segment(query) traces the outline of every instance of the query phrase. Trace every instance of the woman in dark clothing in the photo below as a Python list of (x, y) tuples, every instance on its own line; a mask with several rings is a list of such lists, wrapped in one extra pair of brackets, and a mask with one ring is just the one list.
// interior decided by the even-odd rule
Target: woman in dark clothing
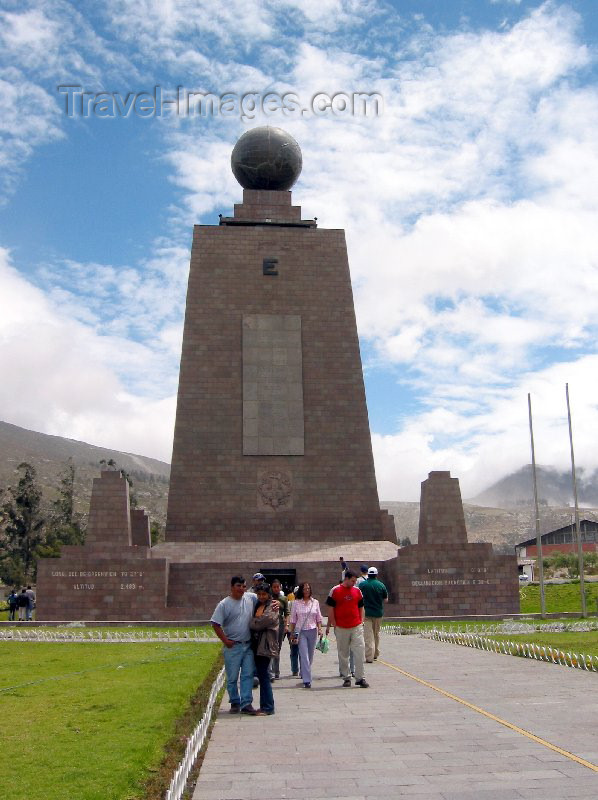
[(272, 608), (272, 596), (269, 584), (264, 583), (256, 585), (256, 593), (258, 601), (250, 624), (257, 676), (259, 680), (260, 692), (260, 708), (257, 715), (274, 715), (274, 699), (269, 672), (269, 666), (271, 658), (279, 655), (278, 637), (279, 619), (279, 611)]

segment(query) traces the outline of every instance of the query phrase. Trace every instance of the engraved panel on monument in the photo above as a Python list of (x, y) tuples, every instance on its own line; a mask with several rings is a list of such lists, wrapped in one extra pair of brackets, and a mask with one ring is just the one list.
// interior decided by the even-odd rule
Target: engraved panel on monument
[(242, 324), (243, 402), (243, 455), (304, 455), (304, 428), (301, 319), (300, 315), (277, 315), (254, 314), (243, 316)]

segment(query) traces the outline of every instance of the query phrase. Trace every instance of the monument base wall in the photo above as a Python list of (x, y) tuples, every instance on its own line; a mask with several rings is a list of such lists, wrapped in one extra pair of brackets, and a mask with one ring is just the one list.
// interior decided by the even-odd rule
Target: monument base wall
[[(512, 555), (498, 555), (493, 552), (491, 543), (470, 543), (443, 549), (430, 545), (414, 545), (401, 548), (395, 561), (394, 579), (396, 601), (400, 616), (518, 614), (520, 606), (516, 556)], [(387, 569), (392, 570), (389, 563)]]
[(393, 580), (393, 571), (387, 564), (394, 564), (397, 547), (388, 542), (364, 541), (339, 548), (336, 542), (304, 543), (280, 542), (229, 545), (164, 543), (153, 548), (112, 547), (110, 552), (103, 552), (101, 546), (63, 548), (69, 553), (60, 558), (39, 560), (37, 595), (39, 599), (37, 617), (38, 621), (188, 621), (209, 619), (216, 605), (230, 591), (230, 577), (241, 574), (250, 586), (254, 572), (265, 570), (269, 574), (294, 572), (294, 583), (309, 582), (326, 616), (325, 601), (329, 591), (342, 578), (338, 555), (343, 555), (357, 571), (361, 562), (378, 567), (382, 580)]
[(166, 559), (153, 559), (149, 557), (149, 548), (110, 548), (111, 552), (101, 556), (91, 551), (96, 547), (66, 547), (70, 553), (57, 559), (43, 559), (38, 562), (36, 619), (40, 621), (115, 620), (142, 620), (146, 621), (165, 619), (169, 564)]

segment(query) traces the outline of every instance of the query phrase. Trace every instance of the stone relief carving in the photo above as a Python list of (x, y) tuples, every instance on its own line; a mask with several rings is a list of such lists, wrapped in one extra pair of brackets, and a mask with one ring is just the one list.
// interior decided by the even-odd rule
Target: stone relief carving
[(282, 509), (288, 509), (292, 507), (292, 485), (291, 476), (288, 472), (274, 471), (263, 471), (258, 476), (257, 492), (258, 494), (258, 508), (274, 511)]

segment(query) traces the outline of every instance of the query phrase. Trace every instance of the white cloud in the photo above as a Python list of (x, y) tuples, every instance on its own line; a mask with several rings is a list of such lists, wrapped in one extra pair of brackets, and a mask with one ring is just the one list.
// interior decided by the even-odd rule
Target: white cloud
[[(164, 396), (156, 384), (159, 374), (156, 356), (149, 347), (114, 335), (105, 335), (63, 313), (43, 292), (21, 277), (10, 261), (8, 251), (0, 249), (0, 362), (3, 366), (0, 384), (0, 406), (4, 420), (43, 432), (83, 439), (98, 445), (145, 454), (166, 460), (170, 459), (175, 403), (174, 393)], [(145, 371), (154, 378), (144, 393), (125, 390), (120, 374), (131, 376)]]
[(52, 97), (41, 87), (31, 82), (16, 68), (0, 68), (0, 196), (5, 195), (13, 189), (15, 181), (24, 162), (29, 158), (36, 147), (63, 136), (59, 123), (58, 109)]
[[(293, 198), (324, 227), (346, 227), (360, 333), (378, 368), (399, 368), (416, 410), (397, 415), (397, 433), (373, 436), (381, 494), (386, 499), (418, 499), (419, 483), (431, 469), (449, 469), (461, 478), (466, 496), (528, 460), (526, 394), (529, 389), (538, 395), (539, 426), (544, 426), (542, 463), (562, 463), (561, 406), (552, 402), (568, 379), (574, 388), (580, 430), (590, 431), (597, 420), (589, 398), (594, 391), (598, 250), (596, 185), (598, 181), (598, 93), (579, 83), (593, 56), (581, 40), (579, 18), (565, 6), (547, 3), (498, 31), (460, 31), (438, 34), (423, 20), (408, 37), (392, 9), (338, 0), (214, 4), (187, 0), (110, 0), (104, 18), (112, 36), (100, 37), (68, 3), (33, 4), (27, 12), (12, 13), (4, 30), (6, 46), (19, 60), (7, 93), (29, 84), (38, 101), (35, 115), (3, 118), (11, 146), (6, 163), (23, 163), (38, 144), (62, 134), (53, 103), (39, 77), (63, 64), (93, 83), (115, 74), (194, 81), (190, 88), (294, 91), (304, 102), (317, 92), (379, 91), (384, 95), (385, 114), (378, 118), (278, 118), (247, 120), (161, 120), (161, 143), (181, 198), (172, 215), (176, 230), (159, 243), (157, 256), (120, 268), (65, 259), (47, 264), (37, 277), (46, 294), (23, 281), (9, 312), (23, 314), (22, 341), (9, 329), (2, 354), (24, 400), (2, 397), (15, 422), (163, 457), (167, 450), (159, 415), (171, 420), (188, 249), (178, 239), (181, 226), (229, 213), (242, 194), (229, 169), (230, 150), (239, 132), (266, 121), (286, 128), (301, 142), (305, 170)], [(368, 52), (361, 40), (358, 15), (380, 15), (397, 40)], [(587, 433), (580, 437), (580, 463), (595, 464)], [(46, 376), (52, 407), (35, 395), (38, 374)], [(5, 260), (1, 280), (11, 287), (17, 278)], [(80, 340), (85, 357), (67, 345)], [(134, 445), (150, 429), (147, 447)]]
[(475, 396), (476, 414), (460, 413), (438, 405), (432, 411), (412, 416), (399, 433), (385, 436), (374, 434), (373, 445), (380, 495), (384, 499), (418, 500), (421, 482), (432, 469), (450, 470), (452, 475), (459, 478), (463, 497), (471, 497), (483, 490), (495, 480), (531, 461), (527, 397), (531, 392), (537, 464), (556, 466), (562, 470), (571, 469), (565, 391), (565, 384), (569, 382), (576, 463), (592, 470), (598, 468), (598, 460), (593, 433), (598, 425), (598, 355), (588, 355), (573, 361), (552, 366), (524, 376), (514, 385), (501, 391), (489, 391), (482, 386), (471, 390), (480, 394)]

